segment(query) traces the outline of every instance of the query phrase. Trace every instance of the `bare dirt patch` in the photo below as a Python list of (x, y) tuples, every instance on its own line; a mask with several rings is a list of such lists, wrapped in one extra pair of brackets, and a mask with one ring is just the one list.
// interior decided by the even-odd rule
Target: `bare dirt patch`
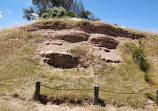
[[(117, 49), (117, 45), (118, 46), (120, 41), (118, 41), (115, 37), (107, 36), (103, 34), (86, 34), (86, 32), (84, 32), (73, 30), (61, 30), (59, 31), (55, 30), (44, 29), (36, 31), (33, 33), (38, 33), (42, 34), (46, 36), (46, 38), (43, 42), (39, 44), (38, 53), (50, 51), (48, 52), (55, 52), (64, 53), (68, 52), (72, 49), (78, 46), (87, 46), (89, 47), (89, 51), (94, 53), (96, 56), (100, 56), (102, 60), (104, 60), (111, 63), (117, 63), (122, 62), (121, 56), (119, 52), (120, 52), (118, 47)], [(76, 40), (76, 36), (81, 36), (79, 35), (83, 36), (83, 34), (87, 37), (86, 40), (83, 37), (83, 41), (78, 40), (78, 39)], [(68, 40), (64, 40), (68, 37), (65, 37), (61, 35), (68, 34), (71, 39), (71, 41), (78, 41), (79, 42), (71, 42)], [(65, 38), (60, 40), (58, 36), (61, 36)], [(91, 40), (96, 43), (97, 42), (97, 44), (95, 44), (91, 43)], [(95, 40), (94, 39), (93, 41), (94, 35), (97, 40), (95, 42)], [(74, 33), (77, 35), (72, 35), (71, 37), (71, 33)], [(104, 40), (100, 39), (99, 38), (99, 37), (103, 37)], [(76, 34), (76, 32), (81, 32), (79, 33)], [(99, 40), (101, 41), (98, 41)]]

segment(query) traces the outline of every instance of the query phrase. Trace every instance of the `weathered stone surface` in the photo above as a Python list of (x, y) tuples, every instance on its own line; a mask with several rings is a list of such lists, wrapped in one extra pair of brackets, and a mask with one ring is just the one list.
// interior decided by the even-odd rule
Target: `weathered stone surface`
[(118, 47), (119, 42), (111, 37), (106, 35), (99, 34), (95, 34), (90, 37), (90, 42), (95, 43), (93, 44), (98, 44), (99, 46), (108, 48), (109, 49), (116, 49), (117, 45)]
[(74, 43), (75, 42), (87, 41), (89, 39), (89, 35), (87, 33), (80, 31), (69, 31), (71, 32), (61, 33), (60, 33), (56, 35), (55, 36), (56, 39), (59, 39)]
[(79, 62), (78, 57), (73, 56), (69, 53), (65, 52), (60, 52), (46, 51), (48, 52), (44, 52), (40, 54), (42, 57), (45, 57), (44, 62), (48, 63), (49, 64), (55, 66), (53, 67), (66, 68), (73, 68), (78, 66)]
[(122, 60), (118, 60), (108, 59), (102, 58), (102, 60), (106, 61), (108, 63), (117, 63), (124, 62)]

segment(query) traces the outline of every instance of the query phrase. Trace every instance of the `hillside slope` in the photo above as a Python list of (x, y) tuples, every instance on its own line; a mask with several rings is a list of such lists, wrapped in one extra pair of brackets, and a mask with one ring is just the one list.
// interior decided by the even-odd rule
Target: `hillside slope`
[[(77, 21), (69, 19), (53, 19), (51, 20), (42, 20), (20, 27), (0, 30), (0, 49), (0, 82), (19, 84), (33, 84), (37, 81), (41, 81), (41, 85), (53, 88), (88, 89), (93, 89), (93, 85), (98, 85), (100, 89), (115, 92), (138, 93), (136, 94), (117, 94), (100, 91), (100, 98), (106, 105), (110, 104), (116, 107), (129, 107), (147, 110), (157, 109), (157, 107), (154, 103), (155, 94), (154, 93), (158, 86), (157, 80), (158, 78), (157, 74), (158, 70), (158, 50), (158, 35), (156, 34), (137, 31), (135, 30), (122, 28), (117, 26), (113, 26), (107, 23), (86, 21), (86, 20)], [(44, 99), (40, 101), (45, 103), (50, 102), (54, 104), (61, 104), (65, 103), (70, 104), (81, 104), (79, 105), (91, 104), (93, 99), (93, 91), (72, 91), (52, 90), (41, 86), (41, 94)], [(34, 85), (26, 87), (5, 85), (0, 84), (0, 94), (2, 99), (5, 99), (11, 96), (21, 98), (25, 101), (29, 101), (33, 97), (34, 89)], [(139, 66), (138, 62), (132, 58), (133, 52), (138, 49), (142, 49), (144, 54), (143, 57), (150, 65), (148, 71), (142, 71)], [(152, 94), (145, 94), (149, 92)]]

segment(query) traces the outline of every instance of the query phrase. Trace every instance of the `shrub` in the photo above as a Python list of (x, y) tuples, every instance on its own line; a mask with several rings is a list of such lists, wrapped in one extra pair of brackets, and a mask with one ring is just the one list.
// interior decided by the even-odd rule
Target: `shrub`
[(55, 7), (53, 8), (51, 8), (47, 9), (46, 13), (43, 13), (41, 17), (44, 18), (50, 18), (59, 17), (57, 18), (62, 17), (66, 15), (66, 10), (64, 8), (60, 7), (59, 8)]
[[(41, 17), (42, 18), (48, 18), (49, 17), (48, 13), (43, 13)], [(45, 24), (44, 23), (44, 25), (45, 25)]]
[(145, 72), (144, 76), (144, 80), (147, 82), (151, 82), (150, 77), (148, 73), (150, 65), (145, 59), (144, 53), (144, 49), (142, 47), (142, 43), (140, 39), (139, 41), (140, 47), (135, 49), (132, 54), (133, 59), (137, 61), (138, 64), (140, 69), (144, 72)]
[(144, 52), (143, 48), (139, 47), (140, 48), (135, 49), (132, 54), (133, 59), (137, 61), (141, 70), (145, 72), (147, 72), (149, 70), (149, 66), (150, 66), (148, 62), (145, 60), (144, 56)]
[(143, 57), (144, 59), (144, 50), (141, 48), (136, 48), (132, 53), (133, 60), (134, 59), (138, 61), (142, 60)]
[(148, 73), (145, 73), (144, 78), (144, 79), (146, 82), (150, 82), (150, 78)]
[(140, 61), (139, 59), (139, 66), (142, 71), (147, 72), (149, 69), (149, 64), (143, 57)]
[(58, 7), (60, 8), (57, 7), (52, 8), (46, 9), (48, 10), (44, 13), (43, 13), (41, 17), (43, 18), (47, 18), (47, 19), (51, 18), (55, 18), (55, 17), (59, 18), (67, 16), (72, 17), (76, 17), (76, 15), (73, 11), (69, 10), (66, 11), (63, 7)]
[(72, 17), (76, 17), (76, 13), (70, 10), (67, 10), (66, 15), (67, 16)]

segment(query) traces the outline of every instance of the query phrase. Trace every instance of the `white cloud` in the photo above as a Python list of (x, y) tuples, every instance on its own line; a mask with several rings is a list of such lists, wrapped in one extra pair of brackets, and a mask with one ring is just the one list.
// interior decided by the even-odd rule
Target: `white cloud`
[(1, 12), (0, 10), (0, 19), (2, 17)]

